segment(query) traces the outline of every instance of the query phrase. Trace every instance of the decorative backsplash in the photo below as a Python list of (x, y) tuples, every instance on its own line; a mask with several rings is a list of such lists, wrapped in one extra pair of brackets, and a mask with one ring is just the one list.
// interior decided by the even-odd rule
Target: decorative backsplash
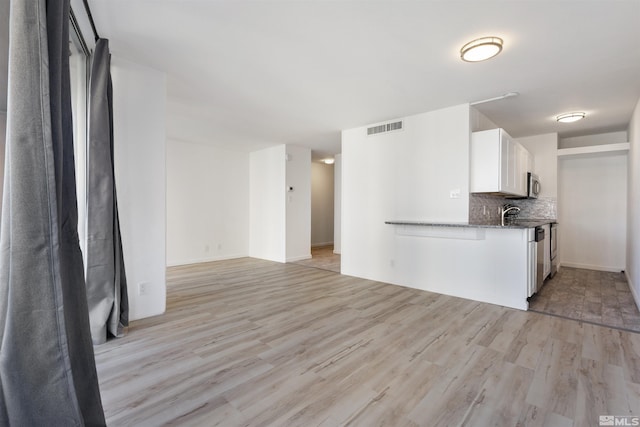
[(531, 219), (557, 219), (557, 198), (546, 197), (535, 199), (508, 199), (501, 195), (479, 194), (475, 193), (469, 195), (469, 223), (478, 224), (492, 224), (500, 222), (501, 216), (500, 212), (503, 205), (507, 203), (522, 208), (516, 218)]
[(518, 216), (519, 218), (542, 219), (557, 219), (557, 199), (549, 197), (543, 197), (536, 199), (531, 199), (515, 200), (512, 204), (522, 208)]

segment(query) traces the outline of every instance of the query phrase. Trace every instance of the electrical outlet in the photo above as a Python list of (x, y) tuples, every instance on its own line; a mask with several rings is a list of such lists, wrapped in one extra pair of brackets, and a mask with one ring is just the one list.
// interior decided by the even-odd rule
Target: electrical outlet
[(454, 189), (450, 191), (450, 198), (453, 199), (459, 199), (461, 196), (461, 190), (459, 189)]
[(138, 294), (141, 296), (145, 296), (149, 294), (151, 285), (152, 284), (145, 282), (138, 284)]

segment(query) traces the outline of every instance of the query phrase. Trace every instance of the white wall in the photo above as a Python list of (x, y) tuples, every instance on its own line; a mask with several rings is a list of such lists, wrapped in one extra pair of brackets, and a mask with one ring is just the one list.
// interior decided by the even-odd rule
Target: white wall
[(169, 139), (167, 143), (167, 265), (187, 264), (248, 256), (249, 252), (249, 153), (228, 150), (207, 145)]
[(5, 160), (4, 158), (5, 154), (6, 134), (6, 112), (0, 111), (0, 213), (3, 199), (4, 167)]
[(249, 153), (250, 154), (249, 174), (250, 178), (250, 207), (249, 256), (280, 262), (286, 262), (286, 209), (285, 198), (287, 193), (285, 188), (286, 170), (285, 160), (286, 150), (285, 144)]
[(342, 171), (342, 155), (338, 153), (335, 157), (334, 170), (334, 253), (339, 254), (341, 253), (341, 239), (342, 203), (342, 177), (341, 179)]
[(492, 129), (499, 128), (494, 122), (485, 115), (472, 106), (470, 109), (470, 124), (471, 132), (483, 131)]
[(539, 176), (541, 183), (541, 192), (540, 197), (549, 197), (556, 198), (558, 186), (558, 159), (557, 155), (558, 143), (558, 137), (557, 133), (551, 133), (523, 138), (517, 139), (529, 152), (533, 157), (534, 171)]
[[(385, 220), (420, 220), (448, 222), (466, 222), (468, 218), (469, 196), (470, 107), (467, 104), (404, 118), (404, 130), (371, 136), (366, 136), (366, 127), (342, 131), (342, 273), (355, 276), (396, 283), (401, 275), (394, 269), (397, 237), (392, 226), (384, 224)], [(450, 190), (459, 190), (460, 197), (455, 199), (450, 198)]]
[(560, 226), (559, 241), (559, 253), (561, 266), (565, 266), (608, 271), (620, 271), (625, 269), (625, 259), (627, 216), (627, 154), (563, 159), (559, 160), (559, 222)]
[(286, 262), (311, 258), (311, 152), (309, 148), (292, 145), (286, 145), (286, 188), (293, 187), (293, 191), (287, 191), (286, 204)]
[(558, 147), (562, 149), (569, 148), (598, 145), (628, 142), (626, 131), (620, 131), (616, 132), (612, 132), (580, 136), (575, 137), (561, 138), (559, 141)]
[[(130, 319), (134, 320), (163, 313), (165, 309), (166, 291), (165, 269), (166, 265), (166, 205), (165, 201), (166, 165), (165, 113), (166, 81), (164, 73), (113, 57), (112, 68), (114, 103), (114, 140), (116, 183), (126, 271), (129, 290)], [(138, 287), (140, 283), (147, 283), (148, 295), (139, 295)]]
[(334, 238), (334, 166), (316, 162), (311, 163), (311, 246), (320, 246), (333, 244)]
[(630, 150), (628, 156), (628, 200), (627, 223), (626, 273), (638, 307), (640, 307), (640, 99), (636, 106), (630, 122), (628, 134), (630, 145)]

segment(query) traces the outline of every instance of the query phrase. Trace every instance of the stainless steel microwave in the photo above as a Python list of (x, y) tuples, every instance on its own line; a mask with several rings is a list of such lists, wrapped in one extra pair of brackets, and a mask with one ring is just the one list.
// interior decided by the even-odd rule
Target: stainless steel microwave
[(527, 174), (527, 198), (538, 198), (541, 190), (541, 186), (539, 178), (537, 175), (529, 172)]

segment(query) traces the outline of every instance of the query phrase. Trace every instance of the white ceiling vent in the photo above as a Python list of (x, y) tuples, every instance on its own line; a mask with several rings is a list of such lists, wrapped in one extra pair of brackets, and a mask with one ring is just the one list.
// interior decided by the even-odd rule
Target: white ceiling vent
[(403, 121), (398, 121), (396, 122), (388, 123), (375, 126), (367, 128), (367, 134), (368, 136), (394, 131), (401, 130), (403, 127)]

